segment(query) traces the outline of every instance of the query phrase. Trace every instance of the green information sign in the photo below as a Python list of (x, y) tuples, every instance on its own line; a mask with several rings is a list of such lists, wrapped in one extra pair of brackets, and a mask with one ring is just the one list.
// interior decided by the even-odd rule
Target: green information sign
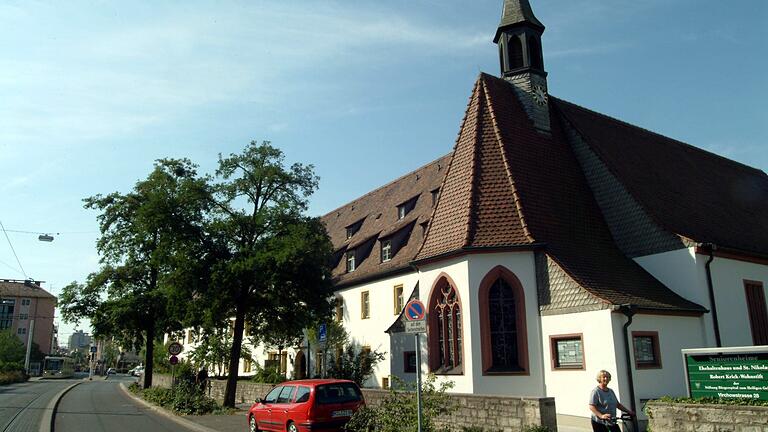
[(728, 399), (739, 399), (768, 400), (768, 352), (714, 352), (706, 353), (696, 352), (701, 350), (683, 350), (688, 379), (690, 398), (706, 397)]

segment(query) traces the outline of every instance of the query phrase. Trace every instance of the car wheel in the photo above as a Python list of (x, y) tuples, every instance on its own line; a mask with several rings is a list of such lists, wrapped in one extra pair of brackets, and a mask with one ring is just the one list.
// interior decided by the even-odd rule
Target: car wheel
[(289, 422), (287, 428), (287, 432), (299, 432), (297, 427), (293, 422)]
[(259, 432), (259, 431), (256, 420), (254, 416), (250, 416), (249, 423), (249, 432)]

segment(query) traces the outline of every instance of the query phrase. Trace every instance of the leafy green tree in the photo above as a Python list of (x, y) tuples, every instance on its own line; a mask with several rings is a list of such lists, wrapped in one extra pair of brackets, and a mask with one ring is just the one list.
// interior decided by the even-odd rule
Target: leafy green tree
[(102, 351), (102, 357), (107, 368), (108, 367), (116, 367), (118, 361), (120, 357), (120, 352), (117, 346), (111, 341), (108, 341), (104, 343)]
[(157, 161), (153, 170), (146, 179), (138, 182), (130, 193), (124, 194), (116, 192), (105, 196), (97, 195), (84, 200), (86, 208), (99, 211), (100, 237), (97, 242), (97, 249), (100, 253), (101, 269), (89, 276), (85, 284), (74, 282), (63, 289), (59, 301), (64, 319), (68, 321), (90, 318), (96, 337), (114, 337), (124, 346), (145, 346), (145, 361), (144, 388), (151, 387), (154, 358), (154, 341), (164, 333), (181, 329), (184, 309), (174, 309), (173, 300), (182, 282), (190, 283), (184, 275), (185, 267), (179, 264), (188, 261), (189, 244), (197, 244), (202, 235), (200, 230), (210, 202), (208, 179), (197, 177), (196, 166), (187, 160), (164, 159)]
[(241, 356), (244, 329), (247, 321), (255, 335), (271, 334), (273, 339), (288, 341), (297, 337), (303, 328), (329, 314), (331, 307), (329, 300), (332, 290), (329, 264), (332, 247), (323, 224), (319, 219), (305, 216), (308, 198), (318, 186), (318, 180), (311, 165), (295, 164), (289, 167), (285, 166), (283, 152), (267, 143), (251, 142), (242, 153), (219, 158), (218, 182), (215, 186), (215, 212), (208, 227), (217, 249), (209, 253), (218, 257), (212, 267), (208, 295), (198, 297), (214, 317), (234, 317), (234, 330), (229, 359), (227, 384), (224, 399), (224, 406), (234, 407), (239, 360)]
[[(232, 336), (227, 325), (213, 330), (204, 331), (200, 343), (193, 350), (190, 355), (190, 358), (197, 367), (205, 367), (212, 373), (217, 376), (222, 376), (227, 369), (232, 347)], [(252, 361), (252, 354), (249, 348), (244, 345), (241, 351), (241, 359)]]
[(0, 331), (0, 363), (10, 363), (23, 362), (25, 359), (25, 345), (18, 337), (9, 330)]

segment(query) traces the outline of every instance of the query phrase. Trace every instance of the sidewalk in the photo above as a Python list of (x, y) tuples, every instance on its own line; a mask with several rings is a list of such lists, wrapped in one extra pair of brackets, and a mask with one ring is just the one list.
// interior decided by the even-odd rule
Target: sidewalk
[(232, 414), (228, 415), (209, 415), (195, 416), (191, 415), (182, 417), (185, 419), (218, 432), (243, 432), (248, 430), (248, 426), (246, 416), (247, 410), (251, 406), (242, 406), (237, 406), (238, 410)]

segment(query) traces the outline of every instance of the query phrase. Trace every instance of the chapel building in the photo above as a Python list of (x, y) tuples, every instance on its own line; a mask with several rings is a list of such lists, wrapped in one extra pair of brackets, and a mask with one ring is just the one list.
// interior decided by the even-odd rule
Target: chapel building
[(427, 337), (421, 339), (422, 369), (454, 382), (453, 392), (492, 395), (554, 397), (558, 413), (587, 417), (586, 396), (601, 368), (613, 372), (613, 387), (624, 404), (640, 407), (641, 401), (666, 395), (685, 395), (686, 387), (681, 348), (768, 345), (768, 317), (765, 294), (768, 277), (768, 177), (764, 172), (549, 95), (541, 38), (546, 28), (534, 15), (528, 0), (505, 0), (501, 22), (493, 39), (499, 49), (500, 77), (482, 73), (475, 82), (454, 148), (448, 154), (323, 216), (335, 250), (336, 316), (359, 347), (387, 352), (369, 386), (388, 387), (392, 375), (413, 382), (416, 373), (414, 337), (403, 332), (403, 305), (411, 298), (419, 298), (427, 307)]

